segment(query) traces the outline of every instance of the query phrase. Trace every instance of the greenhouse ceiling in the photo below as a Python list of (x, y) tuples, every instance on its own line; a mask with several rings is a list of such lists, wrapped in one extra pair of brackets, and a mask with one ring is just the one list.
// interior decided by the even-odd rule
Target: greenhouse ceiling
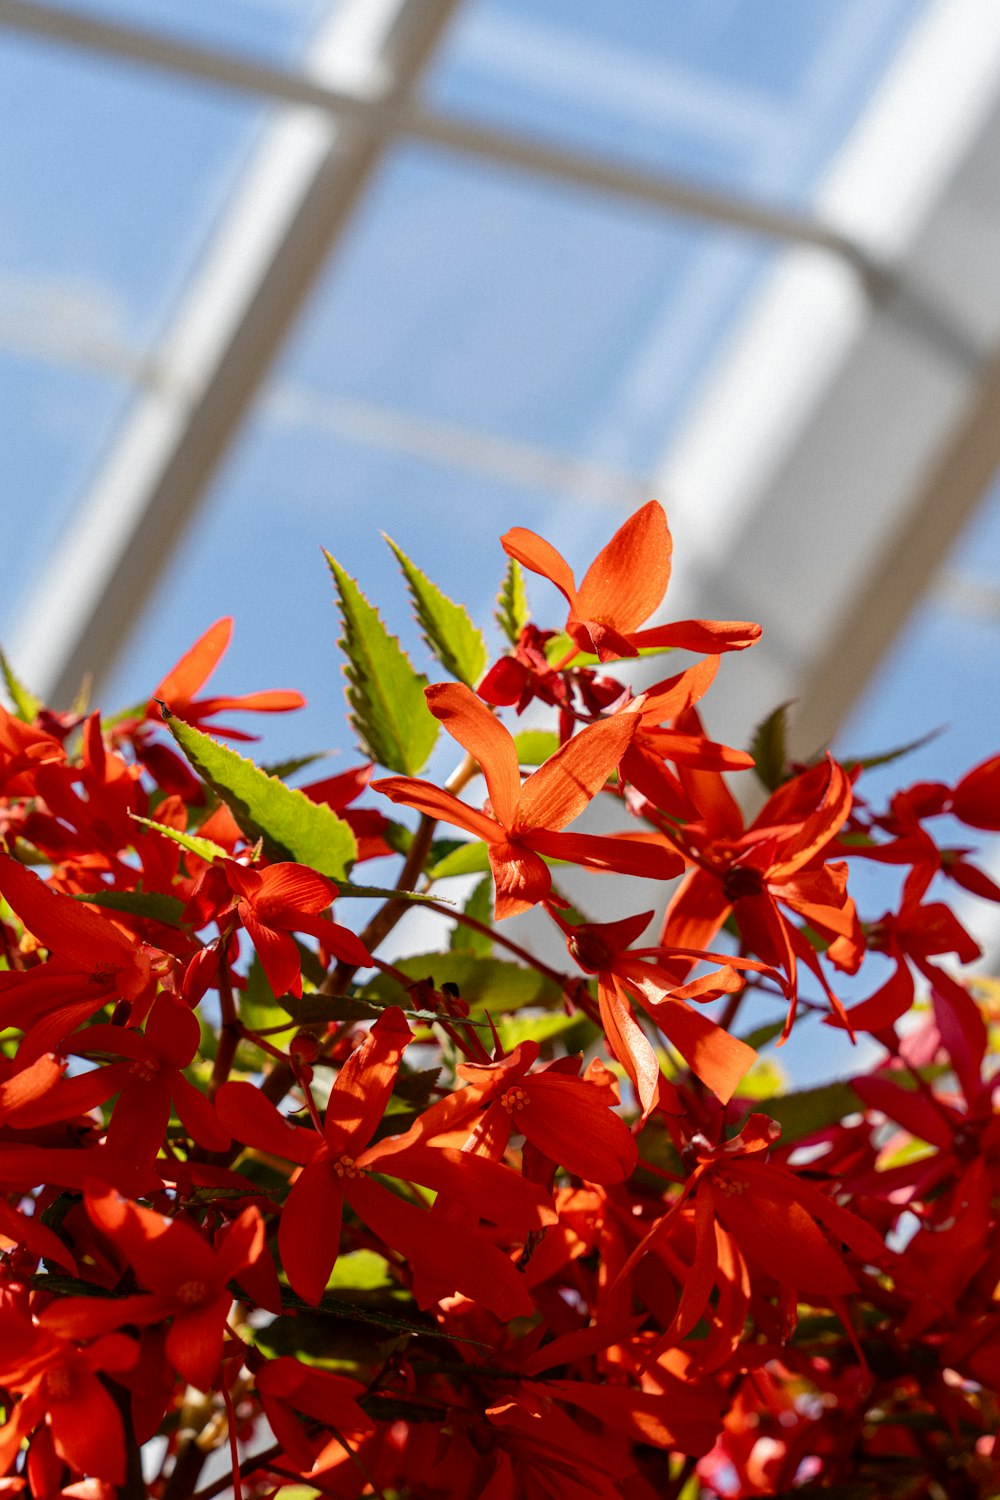
[(760, 618), (764, 641), (728, 670), (726, 735), (741, 736), (775, 703), (795, 701), (795, 745), (809, 754), (841, 732), (879, 749), (947, 720), (955, 771), (993, 747), (978, 701), (997, 697), (1000, 423), (1000, 27), (982, 0), (708, 0), (609, 7), (598, 0), (0, 0), (0, 88), (7, 103), (0, 238), (0, 383), (7, 415), (6, 561), (0, 632), (17, 672), (52, 702), (68, 703), (88, 670), (106, 699), (137, 699), (214, 617), (237, 617), (227, 687), (302, 687), (318, 745), (335, 741), (340, 705), (322, 544), (378, 593), (390, 571), (382, 528), (469, 606), (486, 609), (502, 570), (497, 535), (515, 523), (547, 533), (579, 565), (650, 494), (666, 504), (677, 548), (667, 613)]

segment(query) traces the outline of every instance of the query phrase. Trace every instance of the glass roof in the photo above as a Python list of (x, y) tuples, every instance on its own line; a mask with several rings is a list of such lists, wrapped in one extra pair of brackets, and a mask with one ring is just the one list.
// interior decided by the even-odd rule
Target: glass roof
[[(332, 644), (336, 626), (318, 546), (326, 545), (377, 594), (392, 571), (376, 532), (383, 527), (474, 610), (488, 602), (501, 567), (497, 533), (521, 523), (557, 536), (573, 562), (584, 564), (621, 515), (641, 502), (785, 247), (741, 231), (670, 214), (442, 149), (404, 143), (391, 147), (335, 249), (188, 537), (172, 561), (104, 696), (132, 699), (220, 612), (237, 615), (236, 646), (222, 674), (234, 690), (273, 683), (302, 686), (316, 702), (311, 737), (317, 745), (344, 740)], [(13, 122), (0, 163), (0, 391), (12, 416), (8, 485), (20, 541), (16, 576), (8, 556), (0, 622), (6, 636), (22, 593), (109, 450), (135, 395), (158, 381), (158, 342), (276, 109), (266, 100), (0, 28), (0, 86)], [(429, 107), (749, 198), (807, 210), (827, 170), (931, 0), (704, 0), (695, 6), (640, 0), (626, 8), (585, 0), (464, 0), (423, 84)], [(73, 0), (68, 9), (294, 68), (330, 7), (319, 0)], [(275, 754), (305, 733), (291, 724), (266, 726)], [(882, 725), (855, 717), (850, 730), (877, 746)], [(289, 680), (289, 637), (298, 643), (304, 666)]]
[(444, 108), (564, 144), (598, 151), (702, 182), (788, 203), (808, 203), (816, 176), (851, 126), (922, 5), (920, 0), (809, 0), (702, 0), (697, 5), (637, 0), (627, 6), (610, 6), (600, 0), (471, 0), (460, 14), (430, 80), (429, 96)]
[(5, 101), (4, 149), (0, 152), (0, 301), (0, 400), (5, 411), (6, 509), (18, 532), (17, 574), (8, 555), (0, 604), (0, 630), (6, 633), (24, 589), (52, 546), (110, 444), (139, 382), (156, 379), (156, 345), (165, 322), (204, 248), (206, 237), (231, 191), (266, 110), (259, 102), (169, 80), (143, 70), (0, 32), (0, 95)]

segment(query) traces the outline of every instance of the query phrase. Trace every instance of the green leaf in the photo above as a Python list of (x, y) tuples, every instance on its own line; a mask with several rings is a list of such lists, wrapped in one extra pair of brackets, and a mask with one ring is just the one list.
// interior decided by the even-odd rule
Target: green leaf
[(332, 752), (325, 750), (290, 758), (279, 762), (267, 763), (260, 768), (265, 774), (286, 782), (299, 771), (322, 760), (329, 758)]
[(435, 880), (462, 875), (483, 873), (490, 870), (487, 844), (477, 841), (471, 841), (460, 845), (452, 850), (426, 872), (429, 879)]
[(15, 707), (17, 717), (26, 723), (33, 723), (44, 706), (41, 700), (28, 689), (15, 674), (5, 654), (0, 649), (0, 669), (9, 696)]
[(172, 895), (153, 892), (107, 890), (88, 894), (76, 894), (74, 899), (82, 903), (150, 919), (173, 926), (178, 926), (184, 910), (184, 903)]
[(228, 851), (213, 841), (199, 836), (185, 833), (151, 819), (130, 813), (132, 820), (158, 832), (172, 840), (183, 848), (209, 863), (213, 863), (217, 859), (230, 857)]
[(278, 1001), (267, 979), (257, 954), (255, 953), (248, 972), (246, 985), (237, 995), (237, 1007), (240, 1020), (251, 1032), (261, 1032), (285, 1024), (286, 1030), (268, 1036), (267, 1041), (280, 1049), (286, 1048), (298, 1029), (298, 1023), (294, 1020), (289, 1024), (289, 1012), (282, 1003)]
[(567, 1015), (561, 1011), (542, 1016), (501, 1016), (496, 1024), (502, 1047), (507, 1052), (511, 1051), (522, 1041), (533, 1040), (541, 1044), (570, 1030), (586, 1019), (578, 1014)]
[(785, 1146), (839, 1121), (849, 1114), (862, 1111), (864, 1107), (858, 1096), (847, 1082), (835, 1081), (824, 1085), (768, 1099), (766, 1105), (768, 1115), (778, 1121), (782, 1128), (781, 1144)]
[(338, 899), (343, 898), (388, 899), (418, 903), (445, 899), (427, 893), (375, 886), (357, 884), (347, 881), (338, 881)]
[(358, 586), (329, 553), (325, 553), (336, 587), (343, 628), (340, 642), (349, 660), (344, 668), (348, 681), (347, 693), (351, 722), (366, 753), (389, 770), (413, 776), (423, 769), (437, 739), (439, 726), (428, 708), (423, 692), (427, 679), (415, 671), (396, 638), (388, 633), (376, 609), (365, 599)]
[(504, 634), (513, 645), (517, 644), (521, 631), (529, 621), (530, 616), (521, 565), (512, 557), (508, 562), (497, 600), (496, 620)]
[(384, 538), (400, 563), (426, 643), (448, 673), (474, 689), (485, 671), (488, 658), (485, 640), (463, 606), (454, 603), (413, 563), (393, 540), (384, 533)]
[[(436, 989), (447, 983), (455, 985), (461, 997), (474, 1010), (487, 1009), (494, 1014), (516, 1010), (529, 1005), (551, 1008), (559, 1005), (562, 999), (561, 987), (545, 976), (532, 969), (509, 961), (486, 957), (467, 949), (412, 955), (395, 960), (394, 967), (412, 980), (431, 979)], [(366, 992), (392, 1002), (406, 992), (388, 975), (380, 975), (366, 988)]]
[[(458, 921), (451, 933), (449, 944), (451, 950), (466, 950), (488, 957), (494, 948), (492, 935), (480, 932)], [(464, 906), (465, 914), (487, 925), (492, 922), (494, 908), (492, 879), (487, 877), (477, 882)]]
[(559, 737), (556, 732), (543, 730), (524, 730), (514, 736), (519, 765), (540, 766), (559, 748)]
[(787, 738), (788, 714), (792, 702), (785, 702), (773, 710), (755, 729), (749, 749), (755, 763), (755, 770), (758, 778), (769, 791), (774, 792), (787, 778)]
[(740, 1038), (743, 1043), (757, 1052), (781, 1034), (784, 1029), (785, 1022), (783, 1017), (769, 1023), (762, 1024)]
[(194, 768), (228, 806), (240, 828), (250, 840), (262, 839), (269, 858), (296, 862), (336, 880), (342, 878), (357, 854), (356, 839), (348, 824), (326, 805), (312, 802), (302, 791), (286, 786), (228, 747), (176, 717), (164, 713), (168, 729)]
[(771, 1101), (787, 1085), (787, 1077), (784, 1071), (772, 1057), (758, 1059), (741, 1081), (736, 1090), (736, 1098), (743, 1100)]
[(891, 750), (866, 757), (845, 757), (842, 762), (846, 769), (860, 768), (866, 770), (888, 764), (926, 745), (943, 733), (943, 725), (918, 738)]

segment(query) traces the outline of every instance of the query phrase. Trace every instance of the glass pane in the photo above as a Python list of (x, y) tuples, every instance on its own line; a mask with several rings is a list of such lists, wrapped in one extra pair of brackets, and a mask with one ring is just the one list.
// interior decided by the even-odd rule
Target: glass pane
[(206, 46), (262, 58), (274, 63), (295, 61), (321, 19), (330, 11), (337, 0), (65, 0), (65, 8), (80, 11), (87, 15), (163, 33)]
[(856, 120), (925, 0), (808, 0), (706, 0), (698, 5), (639, 0), (625, 6), (590, 0), (472, 0), (461, 12), (434, 76), (431, 97), (443, 107), (567, 145), (620, 157), (668, 173), (788, 203), (804, 201), (820, 172)]
[(738, 308), (748, 299), (772, 253), (736, 234), (624, 208), (600, 196), (554, 188), (517, 172), (487, 171), (454, 158), (408, 148), (396, 154), (360, 213), (314, 297), (277, 379), (283, 384), (380, 403), (426, 418), (642, 473), (657, 466), (672, 430), (681, 421)]
[(150, 351), (196, 262), (211, 226), (232, 189), (266, 111), (231, 95), (170, 80), (142, 69), (0, 32), (0, 93), (5, 105), (5, 144), (0, 164), (0, 402), (5, 413), (5, 519), (18, 535), (17, 578), (5, 578), (0, 628), (5, 629), (24, 585), (58, 535), (74, 498), (80, 498), (139, 381), (160, 378)]

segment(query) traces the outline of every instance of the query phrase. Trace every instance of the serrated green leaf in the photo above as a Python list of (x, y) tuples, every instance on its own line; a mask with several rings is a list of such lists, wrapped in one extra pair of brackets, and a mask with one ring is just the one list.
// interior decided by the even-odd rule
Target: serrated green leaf
[(44, 706), (43, 702), (25, 686), (15, 674), (5, 654), (0, 649), (0, 667), (7, 692), (14, 706), (18, 718), (27, 723), (33, 723)]
[(178, 718), (164, 714), (166, 726), (194, 768), (228, 806), (241, 830), (250, 840), (262, 839), (269, 858), (297, 862), (333, 879), (341, 879), (357, 855), (357, 844), (351, 827), (326, 805), (312, 802), (301, 790), (290, 788), (226, 746)]
[[(487, 877), (477, 882), (465, 904), (464, 911), (466, 915), (486, 925), (492, 923), (494, 906), (492, 878)], [(451, 933), (449, 945), (451, 950), (466, 950), (488, 957), (493, 949), (493, 936), (478, 931), (457, 921)]]
[(777, 707), (756, 727), (748, 751), (753, 757), (758, 778), (768, 791), (774, 792), (787, 778), (787, 738), (788, 716), (791, 702), (785, 702)]
[(490, 869), (487, 844), (476, 841), (471, 841), (451, 850), (446, 856), (427, 871), (428, 879), (435, 880), (462, 875), (485, 873)]
[(529, 766), (540, 766), (560, 747), (559, 735), (555, 731), (539, 730), (524, 730), (514, 736), (519, 764)]
[(375, 608), (366, 600), (359, 587), (329, 553), (324, 554), (333, 575), (343, 627), (340, 642), (348, 659), (343, 669), (348, 680), (347, 694), (351, 721), (366, 754), (389, 770), (413, 776), (423, 769), (437, 739), (439, 725), (430, 712), (423, 693), (428, 680), (416, 672), (395, 636), (390, 635)]
[[(545, 976), (532, 969), (509, 961), (485, 957), (469, 950), (450, 950), (408, 956), (394, 961), (394, 968), (412, 980), (431, 979), (437, 989), (447, 983), (455, 985), (460, 995), (473, 1010), (486, 1009), (495, 1014), (516, 1010), (528, 1005), (550, 1008), (560, 1005), (562, 998), (561, 987)], [(398, 996), (407, 994), (389, 975), (379, 975), (365, 991), (392, 1003), (398, 1003)]]
[(229, 852), (212, 840), (195, 835), (185, 833), (151, 819), (130, 813), (132, 820), (162, 834), (172, 840), (183, 848), (209, 863), (221, 858), (230, 858)]
[(184, 903), (171, 895), (152, 892), (106, 890), (97, 893), (77, 894), (73, 898), (82, 903), (154, 920), (169, 925), (178, 926), (184, 910)]
[(325, 995), (310, 993), (300, 998), (288, 995), (282, 997), (280, 1004), (284, 1012), (293, 1017), (297, 1026), (324, 1024), (333, 1021), (341, 1022), (376, 1018), (385, 1007), (354, 995)]
[(500, 628), (511, 644), (517, 644), (521, 631), (530, 619), (522, 568), (516, 559), (510, 558), (496, 599), (497, 607), (495, 617)]
[(485, 671), (488, 657), (486, 644), (481, 633), (473, 623), (464, 607), (453, 602), (413, 563), (393, 540), (384, 533), (384, 538), (397, 557), (403, 572), (426, 643), (435, 656), (452, 676), (474, 689)]

